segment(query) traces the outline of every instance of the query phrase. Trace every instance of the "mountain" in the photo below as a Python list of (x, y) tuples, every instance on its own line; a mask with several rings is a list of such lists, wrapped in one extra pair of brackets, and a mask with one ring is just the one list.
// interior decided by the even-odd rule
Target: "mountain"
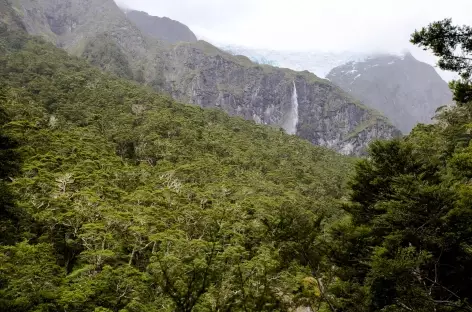
[(198, 37), (185, 25), (177, 21), (175, 21), (166, 17), (155, 17), (143, 12), (131, 10), (132, 11), (124, 11), (129, 20), (133, 22), (143, 33), (152, 37), (169, 43), (186, 42), (196, 42)]
[(0, 0), (0, 26), (1, 26), (11, 31), (24, 30), (25, 30), (25, 28), (21, 19), (19, 15), (20, 12), (16, 11), (14, 7), (6, 0)]
[(447, 84), (439, 75), (433, 67), (428, 64), (418, 61), (409, 53), (404, 55), (392, 54), (376, 54), (345, 52), (339, 53), (318, 51), (306, 52), (281, 51), (262, 49), (254, 49), (232, 45), (220, 47), (234, 55), (245, 55), (255, 62), (299, 70), (305, 69), (327, 79), (341, 87), (355, 98), (360, 100), (369, 107), (376, 109), (389, 118), (402, 132), (407, 133), (418, 123), (430, 123), (438, 107), (452, 103), (452, 95)]
[(406, 134), (418, 123), (430, 123), (437, 109), (452, 102), (452, 94), (447, 84), (439, 75), (431, 65), (416, 60), (409, 52), (403, 56), (385, 55), (377, 55), (358, 62), (351, 62), (335, 68), (328, 74), (327, 78), (370, 107), (377, 109), (390, 119), (394, 125)]
[(220, 108), (231, 115), (253, 120), (258, 123), (283, 127), (287, 132), (295, 134), (317, 145), (326, 146), (346, 154), (361, 154), (372, 139), (390, 138), (401, 134), (381, 114), (361, 104), (335, 85), (308, 72), (300, 72), (252, 63), (247, 57), (231, 55), (203, 41), (193, 42), (181, 42), (171, 46), (144, 34), (118, 7), (112, 0), (46, 0), (42, 1), (16, 0), (13, 5), (31, 35), (39, 35), (71, 53), (88, 59), (91, 63), (117, 75), (143, 83), (180, 101), (211, 108)]
[[(472, 102), (438, 111), (435, 124), (419, 127), (402, 138), (371, 143), (368, 156), (358, 160), (315, 145), (285, 132), (226, 114), (221, 110), (181, 104), (145, 85), (102, 71), (84, 59), (72, 55), (41, 38), (29, 36), (17, 15), (23, 12), (0, 3), (0, 311), (29, 312), (152, 312), (195, 312), (226, 311), (239, 312), (340, 311), (344, 312), (471, 311), (470, 294), (472, 287), (472, 188), (470, 183), (472, 176)], [(128, 59), (112, 39), (103, 46), (104, 58), (125, 71)], [(298, 108), (299, 82), (293, 82), (292, 107)], [(436, 43), (447, 42), (447, 34), (438, 35)], [(289, 111), (292, 118), (300, 117), (296, 109)], [(434, 33), (439, 23), (428, 26)]]

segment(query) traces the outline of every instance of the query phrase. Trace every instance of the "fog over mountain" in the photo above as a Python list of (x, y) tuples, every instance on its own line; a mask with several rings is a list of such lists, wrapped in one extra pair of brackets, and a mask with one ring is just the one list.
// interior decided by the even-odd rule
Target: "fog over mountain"
[[(352, 52), (381, 52), (398, 53), (408, 49), (417, 59), (434, 65), (435, 59), (432, 55), (412, 46), (409, 42), (409, 37), (413, 30), (423, 26), (434, 20), (452, 17), (455, 23), (461, 24), (469, 21), (468, 13), (472, 8), (472, 2), (467, 0), (453, 0), (454, 5), (442, 6), (437, 4), (437, 0), (398, 1), (390, 0), (381, 1), (369, 0), (350, 1), (344, 0), (327, 1), (315, 0), (295, 0), (291, 1), (273, 0), (260, 0), (256, 1), (246, 0), (232, 1), (224, 0), (176, 0), (172, 1), (136, 0), (116, 0), (119, 5), (145, 11), (152, 15), (169, 17), (187, 25), (201, 38), (220, 46), (229, 44), (261, 49), (297, 51)], [(454, 76), (449, 73), (442, 73), (442, 77), (448, 80)]]

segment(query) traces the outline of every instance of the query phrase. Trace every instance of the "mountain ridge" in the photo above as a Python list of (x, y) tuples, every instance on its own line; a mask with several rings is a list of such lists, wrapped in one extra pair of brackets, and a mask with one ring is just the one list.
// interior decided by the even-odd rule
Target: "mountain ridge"
[(229, 113), (264, 124), (283, 127), (290, 113), (294, 81), (298, 92), (299, 121), (296, 134), (316, 145), (328, 146), (343, 153), (361, 154), (372, 139), (397, 137), (400, 133), (377, 112), (364, 106), (331, 83), (307, 72), (298, 72), (252, 63), (248, 58), (231, 55), (206, 42), (200, 41), (187, 43), (183, 42), (171, 45), (163, 44), (156, 39), (143, 34), (126, 16), (112, 0), (66, 0), (59, 3), (52, 0), (37, 2), (30, 0), (18, 0), (23, 20), (31, 34), (42, 36), (75, 55), (84, 56), (93, 64), (120, 76), (143, 83), (180, 101), (207, 107), (217, 107)]
[(408, 133), (419, 123), (430, 124), (435, 115), (437, 108), (452, 103), (452, 94), (447, 83), (442, 79), (433, 67), (426, 63), (416, 60), (410, 52), (402, 56), (388, 55), (377, 55), (358, 62), (351, 62), (335, 68), (328, 74), (327, 78), (367, 105), (380, 111), (391, 120), (394, 125), (404, 133)]

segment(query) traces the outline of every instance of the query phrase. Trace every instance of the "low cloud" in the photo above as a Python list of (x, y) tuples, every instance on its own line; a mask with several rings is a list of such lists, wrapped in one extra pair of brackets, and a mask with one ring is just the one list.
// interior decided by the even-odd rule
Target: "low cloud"
[(434, 57), (409, 44), (410, 34), (416, 29), (423, 27), (433, 21), (451, 17), (456, 24), (472, 24), (469, 14), (472, 10), (472, 0), (451, 0), (445, 5), (444, 1), (432, 0), (301, 0), (174, 0), (116, 0), (121, 6), (145, 11), (155, 16), (166, 16), (187, 24), (199, 37), (215, 43), (234, 44), (252, 47), (280, 50), (313, 51), (401, 52), (406, 49), (422, 60), (434, 63)]

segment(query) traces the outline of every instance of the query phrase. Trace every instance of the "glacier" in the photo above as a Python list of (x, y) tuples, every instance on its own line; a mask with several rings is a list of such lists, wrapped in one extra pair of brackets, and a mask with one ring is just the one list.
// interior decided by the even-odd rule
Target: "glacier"
[(251, 48), (235, 45), (221, 45), (218, 47), (233, 55), (243, 55), (248, 57), (256, 63), (263, 64), (300, 71), (307, 70), (324, 79), (332, 69), (350, 62), (359, 62), (363, 61), (370, 56), (370, 54), (353, 52), (336, 52), (314, 51), (303, 52), (295, 51), (279, 51), (275, 50)]

